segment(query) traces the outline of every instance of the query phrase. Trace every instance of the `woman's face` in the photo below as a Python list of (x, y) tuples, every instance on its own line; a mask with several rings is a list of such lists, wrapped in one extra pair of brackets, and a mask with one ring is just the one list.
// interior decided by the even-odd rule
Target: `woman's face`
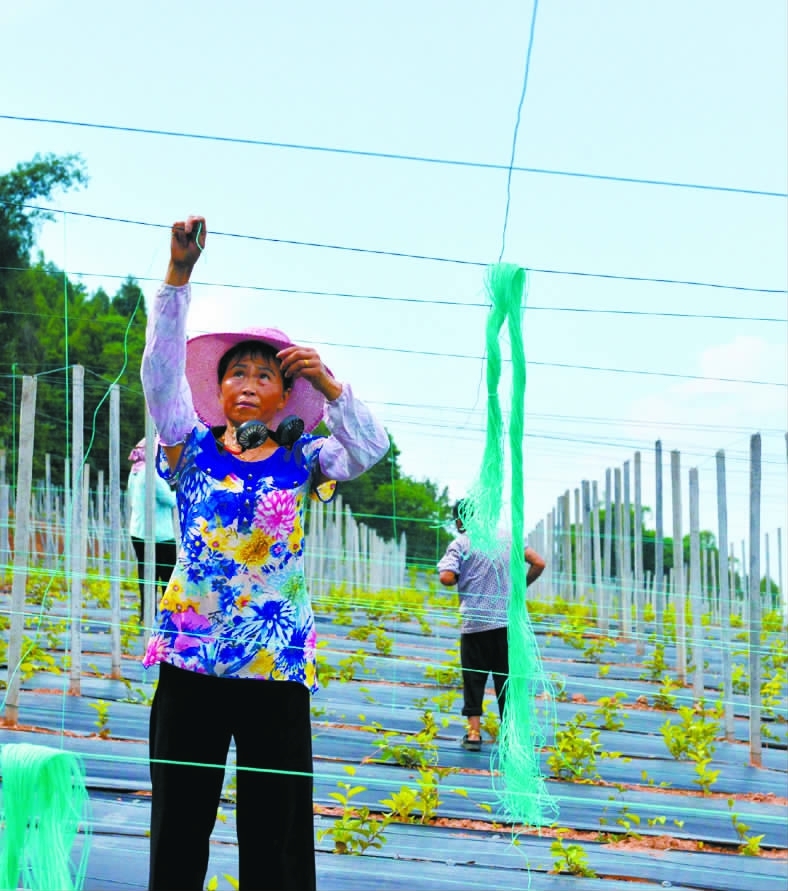
[(283, 378), (278, 363), (275, 359), (256, 355), (241, 355), (230, 362), (220, 383), (220, 399), (223, 412), (229, 425), (236, 426), (248, 420), (260, 420), (268, 426), (275, 415), (285, 406), (290, 390), (285, 390)]

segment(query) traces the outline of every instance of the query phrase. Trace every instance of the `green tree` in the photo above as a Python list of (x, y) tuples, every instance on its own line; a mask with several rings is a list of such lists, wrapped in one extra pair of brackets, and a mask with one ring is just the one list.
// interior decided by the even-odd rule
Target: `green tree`
[(10, 289), (18, 303), (28, 309), (17, 317), (17, 332), (13, 342), (0, 344), (0, 371), (6, 410), (0, 417), (0, 446), (8, 449), (13, 470), (16, 443), (14, 439), (22, 374), (36, 375), (38, 379), (36, 414), (36, 445), (34, 459), (34, 480), (42, 479), (46, 453), (52, 456), (53, 481), (59, 485), (64, 479), (64, 464), (69, 453), (68, 431), (70, 426), (71, 367), (78, 363), (85, 367), (85, 421), (83, 435), (86, 450), (90, 444), (91, 451), (87, 458), (92, 468), (108, 471), (109, 415), (108, 387), (117, 377), (121, 392), (120, 440), (122, 456), (144, 432), (144, 406), (139, 375), (146, 320), (142, 292), (131, 278), (124, 284), (119, 294), (123, 300), (129, 301), (135, 289), (134, 305), (138, 311), (127, 318), (115, 311), (115, 302), (102, 292), (92, 299), (81, 285), (74, 285), (52, 264), (39, 263), (16, 275)]
[(143, 305), (141, 301), (142, 293), (137, 282), (133, 277), (129, 276), (123, 283), (117, 294), (112, 298), (112, 310), (122, 318), (130, 318), (139, 307)]
[(0, 176), (0, 308), (0, 397), (4, 410), (0, 415), (0, 444), (10, 439), (13, 475), (15, 416), (15, 397), (22, 386), (16, 375), (23, 373), (33, 373), (32, 367), (38, 368), (45, 351), (39, 340), (42, 314), (46, 303), (24, 278), (31, 266), (30, 253), (33, 246), (37, 227), (42, 221), (52, 218), (52, 213), (33, 202), (48, 201), (58, 189), (67, 189), (86, 184), (87, 179), (82, 160), (76, 155), (58, 156), (49, 154), (36, 156), (30, 161), (22, 162), (9, 172)]
[(0, 176), (0, 305), (4, 309), (0, 316), (0, 342), (11, 354), (31, 347), (29, 318), (30, 306), (24, 302), (23, 295), (14, 286), (19, 276), (31, 266), (30, 255), (38, 226), (44, 221), (53, 218), (53, 213), (35, 202), (48, 201), (57, 190), (74, 188), (85, 184), (87, 180), (82, 160), (77, 155), (57, 156), (49, 154), (43, 156), (37, 155), (30, 161), (20, 163), (11, 171)]
[[(642, 510), (643, 517), (642, 530), (643, 564), (644, 573), (654, 573), (656, 564), (656, 530), (646, 528), (646, 516), (652, 514), (651, 508), (643, 505)], [(719, 554), (716, 537), (710, 530), (701, 530), (699, 534), (701, 552), (710, 551), (711, 559), (718, 566)], [(663, 570), (666, 575), (674, 566), (674, 543), (672, 537), (663, 535)], [(618, 564), (618, 556), (616, 546), (616, 530), (614, 526), (611, 544), (611, 562), (610, 575), (615, 579), (621, 574)], [(634, 568), (635, 543), (634, 532), (635, 509), (630, 507), (630, 565)], [(601, 554), (605, 554), (607, 537), (605, 533), (605, 508), (600, 508), (600, 528)], [(685, 566), (689, 565), (690, 557), (690, 534), (685, 534), (682, 543), (683, 561)], [(572, 524), (570, 528), (572, 561), (574, 570), (576, 525)], [(740, 575), (735, 572), (734, 579), (736, 590), (740, 591)], [(710, 576), (707, 580), (706, 591), (710, 593), (712, 580)], [(591, 530), (585, 530), (585, 534), (592, 535)], [(592, 549), (592, 567), (593, 565), (593, 547)]]
[(112, 299), (100, 288), (93, 297), (42, 256), (32, 263), (30, 255), (39, 225), (54, 214), (39, 203), (48, 201), (58, 191), (86, 185), (87, 177), (82, 159), (75, 155), (38, 155), (0, 176), (0, 384), (0, 397), (4, 410), (0, 415), (0, 445), (10, 452), (12, 479), (15, 470), (16, 428), (22, 375), (38, 376), (34, 478), (43, 476), (44, 455), (51, 454), (54, 483), (62, 483), (67, 456), (70, 408), (70, 367), (77, 363), (85, 366), (85, 446), (93, 442), (88, 460), (93, 468), (108, 470), (109, 409), (108, 385), (118, 377), (121, 390), (121, 451), (123, 456), (144, 431), (144, 405), (139, 377), (146, 319), (142, 292), (132, 277), (126, 280)]
[(407, 547), (407, 561), (412, 564), (428, 563), (431, 567), (448, 544), (450, 537), (445, 527), (450, 517), (450, 507), (447, 490), (440, 491), (438, 485), (430, 480), (418, 481), (402, 473), (399, 461), (400, 451), (390, 434), (390, 451), (380, 462), (356, 480), (339, 484), (338, 490), (358, 520), (374, 528), (383, 539), (389, 541), (405, 532)]
[(34, 244), (36, 228), (42, 221), (54, 218), (52, 212), (33, 203), (40, 200), (47, 201), (57, 189), (68, 189), (85, 185), (87, 178), (83, 160), (77, 155), (57, 156), (53, 154), (40, 155), (36, 154), (31, 161), (19, 163), (11, 172), (0, 176), (0, 267), (6, 270), (29, 266), (29, 254)]
[[(384, 458), (355, 480), (340, 483), (337, 488), (344, 501), (349, 505), (357, 520), (371, 526), (386, 540), (390, 540), (393, 534), (391, 501), (382, 502), (379, 496), (380, 488), (401, 478), (399, 462), (400, 451), (389, 433), (390, 448)], [(321, 435), (328, 435), (328, 428), (320, 428), (315, 432)]]
[(379, 487), (377, 494), (381, 507), (386, 504), (391, 515), (390, 532), (387, 538), (405, 533), (407, 545), (407, 559), (409, 563), (433, 568), (442, 555), (451, 539), (446, 527), (451, 515), (451, 509), (447, 487), (440, 491), (437, 484), (429, 480), (418, 481), (406, 476)]

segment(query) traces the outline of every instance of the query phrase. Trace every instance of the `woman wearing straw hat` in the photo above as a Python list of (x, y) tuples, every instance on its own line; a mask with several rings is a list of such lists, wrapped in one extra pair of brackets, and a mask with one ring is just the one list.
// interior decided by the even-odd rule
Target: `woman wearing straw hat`
[[(305, 500), (324, 482), (355, 478), (382, 458), (390, 447), (386, 432), (345, 383), (338, 383), (315, 350), (294, 344), (282, 331), (265, 327), (185, 338), (190, 274), (205, 244), (205, 220), (194, 216), (172, 227), (170, 267), (149, 315), (142, 374), (145, 395), (161, 441), (157, 469), (176, 489), (182, 538), (176, 566), (159, 606), (161, 619), (144, 656), (144, 665), (160, 664), (159, 681), (151, 711), (150, 742), (152, 792), (150, 889), (203, 888), (209, 856), (209, 838), (216, 816), (230, 741), (235, 740), (237, 764), (237, 824), (240, 888), (315, 888), (310, 695), (316, 688), (316, 642), (314, 620), (303, 569)], [(324, 418), (332, 434), (327, 438), (298, 433), (313, 429)]]

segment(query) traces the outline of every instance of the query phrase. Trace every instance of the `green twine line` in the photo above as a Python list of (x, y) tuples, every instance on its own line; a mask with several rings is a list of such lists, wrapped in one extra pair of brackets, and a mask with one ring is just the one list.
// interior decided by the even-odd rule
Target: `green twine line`
[[(553, 823), (558, 813), (556, 801), (547, 791), (540, 765), (540, 751), (547, 739), (547, 731), (555, 726), (554, 699), (550, 682), (543, 669), (534, 633), (528, 613), (526, 595), (526, 566), (524, 557), (523, 450), (526, 369), (521, 316), (526, 277), (525, 269), (513, 264), (498, 263), (488, 268), (485, 285), (491, 304), (486, 329), (488, 408), (486, 441), (480, 472), (461, 511), (461, 518), (475, 547), (490, 553), (501, 549), (496, 527), (500, 516), (504, 478), (504, 429), (498, 389), (500, 383), (502, 362), (498, 338), (505, 320), (508, 324), (513, 372), (509, 435), (511, 458), (511, 503), (510, 594), (508, 611), (509, 677), (506, 687), (506, 707), (500, 731), (498, 752), (493, 754), (493, 782), (507, 817), (511, 822), (539, 826)], [(495, 774), (500, 773), (501, 781), (496, 783)]]

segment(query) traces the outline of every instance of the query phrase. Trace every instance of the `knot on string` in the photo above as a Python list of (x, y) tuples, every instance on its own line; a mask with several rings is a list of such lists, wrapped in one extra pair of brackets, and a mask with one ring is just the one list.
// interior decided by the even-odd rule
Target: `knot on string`
[[(73, 753), (44, 746), (21, 743), (4, 745), (0, 750), (0, 772), (2, 776), (2, 801), (0, 805), (0, 888), (4, 891), (21, 887), (34, 891), (61, 889), (65, 891), (80, 891), (84, 883), (89, 846), (88, 798), (81, 759)], [(72, 865), (72, 848), (80, 829), (85, 838), (78, 864)]]

